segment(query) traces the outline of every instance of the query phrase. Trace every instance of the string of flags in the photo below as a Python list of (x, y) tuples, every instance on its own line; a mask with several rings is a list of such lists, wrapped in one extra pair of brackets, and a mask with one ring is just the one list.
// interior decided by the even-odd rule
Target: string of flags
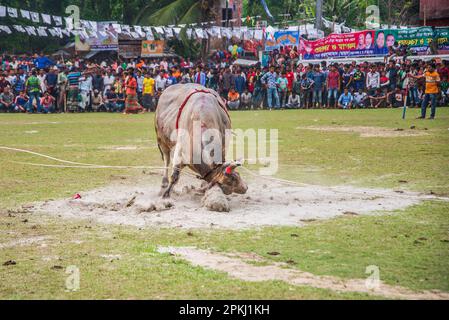
[[(180, 36), (182, 29), (186, 30), (187, 39), (206, 39), (212, 37), (221, 37), (230, 39), (234, 37), (238, 39), (247, 39), (262, 40), (264, 36), (264, 28), (258, 27), (227, 27), (211, 26), (212, 22), (208, 22), (163, 26), (136, 26), (124, 25), (113, 22), (99, 22), (80, 19), (79, 24), (75, 25), (72, 17), (64, 17), (4, 6), (0, 4), (0, 18), (25, 19), (35, 24), (41, 25), (0, 25), (0, 33), (10, 34), (14, 32), (25, 33), (31, 36), (40, 36), (45, 37), (50, 36), (62, 38), (73, 36), (78, 36), (83, 40), (90, 38), (95, 38), (109, 36), (116, 38), (120, 35), (124, 35), (136, 39), (141, 39), (143, 38), (148, 40), (181, 38)], [(241, 18), (242, 21), (251, 19), (251, 17)], [(232, 19), (228, 21), (234, 21), (237, 19)]]

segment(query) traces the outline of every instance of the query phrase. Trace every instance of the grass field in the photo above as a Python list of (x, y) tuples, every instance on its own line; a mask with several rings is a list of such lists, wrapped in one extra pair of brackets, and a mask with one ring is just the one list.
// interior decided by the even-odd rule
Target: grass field
[[(17, 162), (60, 164), (28, 154), (0, 150), (0, 297), (8, 299), (41, 298), (68, 298), (201, 299), (246, 299), (369, 299), (381, 297), (357, 293), (341, 293), (305, 286), (295, 286), (279, 281), (249, 282), (233, 279), (222, 273), (193, 266), (182, 260), (156, 251), (156, 246), (193, 246), (227, 252), (255, 252), (269, 262), (293, 262), (290, 267), (320, 275), (331, 275), (347, 279), (366, 278), (365, 269), (367, 265), (379, 265), (381, 281), (393, 285), (398, 285), (415, 290), (436, 289), (449, 292), (449, 202), (428, 201), (404, 210), (373, 216), (351, 216), (309, 223), (306, 227), (272, 227), (256, 230), (234, 231), (213, 231), (195, 230), (190, 232), (174, 229), (146, 229), (98, 224), (90, 221), (66, 220), (45, 215), (32, 215), (14, 210), (29, 202), (69, 197), (78, 192), (109, 184), (125, 177), (129, 181), (137, 181), (142, 174), (142, 170), (54, 168), (36, 167)], [(401, 120), (401, 110), (310, 110), (233, 112), (233, 128), (279, 128), (280, 167), (277, 177), (305, 183), (325, 185), (346, 185), (410, 190), (449, 196), (449, 108), (439, 108), (436, 120), (415, 120), (419, 110), (409, 109), (407, 120)], [(114, 114), (26, 115), (0, 114), (0, 146), (25, 149), (72, 161), (108, 165), (163, 165), (155, 141), (153, 115), (126, 116)], [(391, 129), (402, 136), (366, 137), (356, 132), (308, 130), (309, 126), (342, 128), (369, 127)], [(75, 264), (81, 271), (81, 286), (78, 292), (65, 291), (65, 267)], [(7, 245), (34, 237), (45, 237), (45, 245)], [(121, 259), (106, 259), (101, 255), (119, 255)], [(13, 260), (18, 264), (7, 266), (1, 265), (7, 260)], [(276, 257), (267, 253), (280, 252)]]

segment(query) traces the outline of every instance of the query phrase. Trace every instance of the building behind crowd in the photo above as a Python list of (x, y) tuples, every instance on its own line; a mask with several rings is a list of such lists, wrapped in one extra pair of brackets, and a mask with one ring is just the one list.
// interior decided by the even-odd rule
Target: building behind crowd
[(432, 26), (445, 26), (449, 25), (449, 0), (420, 0), (420, 9), (419, 7), (420, 15), (420, 21), (421, 25)]

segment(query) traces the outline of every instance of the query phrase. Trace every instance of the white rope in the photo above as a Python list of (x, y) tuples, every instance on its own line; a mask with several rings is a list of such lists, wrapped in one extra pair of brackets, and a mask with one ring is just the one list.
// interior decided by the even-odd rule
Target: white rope
[[(0, 149), (25, 153), (31, 154), (63, 163), (72, 164), (70, 165), (55, 165), (34, 163), (20, 162), (12, 161), (12, 162), (26, 165), (46, 167), (65, 168), (77, 168), (100, 169), (136, 169), (163, 170), (168, 167), (148, 166), (112, 166), (92, 164), (75, 162), (61, 159), (28, 150), (23, 149), (0, 146)], [(277, 178), (260, 175), (244, 167), (241, 167), (244, 171), (257, 178), (273, 181), (283, 184), (297, 186), (308, 187), (306, 186), (315, 187), (322, 187), (324, 186), (308, 184)], [(394, 195), (389, 195), (382, 193), (378, 194), (384, 197), (398, 197), (422, 200), (422, 196)], [(449, 201), (449, 197), (441, 197), (428, 195), (427, 199)], [(329, 189), (333, 189), (334, 192), (347, 194), (347, 191), (341, 191), (337, 190), (333, 187), (328, 187)], [(196, 174), (184, 171), (184, 174), (196, 178)], [(350, 193), (365, 195), (362, 193), (352, 192)]]

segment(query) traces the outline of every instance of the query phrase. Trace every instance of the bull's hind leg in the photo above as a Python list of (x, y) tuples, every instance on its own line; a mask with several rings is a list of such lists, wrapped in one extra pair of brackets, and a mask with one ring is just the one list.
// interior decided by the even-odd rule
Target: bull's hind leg
[(170, 150), (167, 148), (162, 147), (159, 145), (158, 145), (161, 152), (162, 157), (164, 161), (164, 167), (165, 165), (161, 188), (159, 195), (162, 195), (166, 190), (169, 184), (169, 180), (168, 175), (170, 163)]
[(184, 166), (180, 165), (178, 165), (173, 167), (173, 171), (168, 188), (166, 190), (163, 195), (163, 198), (169, 198), (172, 191), (174, 187), (179, 180), (180, 174)]
[(179, 178), (181, 171), (184, 167), (182, 163), (181, 150), (181, 145), (182, 144), (178, 143), (175, 148), (175, 150), (173, 158), (173, 170), (169, 185), (163, 195), (163, 198), (169, 198), (174, 186), (179, 180)]

